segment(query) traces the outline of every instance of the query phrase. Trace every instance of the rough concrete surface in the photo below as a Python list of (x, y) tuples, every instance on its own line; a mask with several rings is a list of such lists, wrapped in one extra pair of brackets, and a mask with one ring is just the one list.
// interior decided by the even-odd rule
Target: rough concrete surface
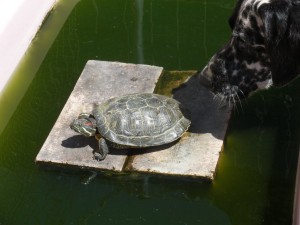
[(199, 84), (197, 77), (193, 76), (179, 88), (174, 91), (174, 98), (183, 104), (190, 112), (191, 122), (191, 126), (188, 133), (181, 138), (177, 143), (149, 150), (138, 155), (133, 155), (126, 166), (125, 170), (134, 170), (142, 172), (151, 172), (171, 175), (186, 176), (192, 176), (201, 177), (209, 179), (213, 179), (219, 157), (222, 147), (230, 115), (230, 108), (225, 106), (221, 106), (219, 101), (215, 100), (213, 94)]
[(94, 137), (87, 138), (74, 132), (69, 126), (73, 119), (77, 117), (80, 112), (91, 112), (94, 105), (99, 104), (110, 98), (132, 93), (143, 92), (152, 93), (156, 83), (162, 71), (161, 67), (120, 63), (116, 62), (92, 61), (88, 61), (75, 87), (44, 144), (36, 158), (36, 162), (50, 165), (73, 166), (94, 169), (101, 169), (121, 171), (127, 156), (125, 150), (111, 151), (104, 161), (99, 162), (93, 159), (93, 149), (97, 149), (97, 142)]
[(156, 83), (162, 71), (161, 67), (97, 61), (88, 61), (72, 93), (37, 157), (36, 162), (41, 163), (80, 167), (84, 168), (132, 172), (133, 171), (170, 175), (198, 177), (213, 179), (222, 146), (230, 115), (230, 108), (224, 106), (222, 107), (219, 102), (213, 99), (213, 95), (206, 89), (199, 84), (195, 76), (192, 77), (182, 85), (174, 91), (173, 97), (179, 101), (190, 111), (189, 116), (192, 122), (188, 132), (178, 141), (162, 146), (143, 149), (117, 150), (111, 150), (106, 159), (100, 162), (93, 160), (93, 152), (97, 147), (97, 141), (93, 137), (87, 138), (77, 134), (69, 128), (69, 124), (80, 112), (90, 112), (95, 104), (98, 104), (110, 98), (130, 93), (145, 92), (153, 92)]

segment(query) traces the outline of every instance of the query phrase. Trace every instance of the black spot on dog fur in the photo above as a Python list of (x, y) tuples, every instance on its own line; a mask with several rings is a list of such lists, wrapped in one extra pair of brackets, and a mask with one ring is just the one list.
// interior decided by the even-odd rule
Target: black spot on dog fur
[(233, 31), (232, 37), (223, 49), (222, 49), (215, 54), (200, 74), (202, 76), (211, 83), (211, 90), (219, 96), (223, 96), (228, 100), (234, 100), (246, 97), (253, 92), (259, 89), (266, 89), (272, 84), (278, 86), (284, 85), (292, 81), (300, 72), (300, 4), (295, 4), (295, 0), (238, 0), (233, 12), (229, 20), (229, 24)]

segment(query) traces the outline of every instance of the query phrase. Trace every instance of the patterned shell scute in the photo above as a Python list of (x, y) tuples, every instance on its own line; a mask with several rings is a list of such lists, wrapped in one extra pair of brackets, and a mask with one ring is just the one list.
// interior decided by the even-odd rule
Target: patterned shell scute
[(93, 114), (97, 122), (97, 126), (100, 133), (104, 138), (112, 142), (122, 145), (144, 147), (162, 145), (174, 141), (182, 136), (182, 135), (188, 128), (190, 124), (190, 121), (184, 117), (179, 107), (180, 103), (173, 99), (165, 96), (148, 93), (141, 94), (133, 94), (111, 99), (97, 107), (93, 112)]

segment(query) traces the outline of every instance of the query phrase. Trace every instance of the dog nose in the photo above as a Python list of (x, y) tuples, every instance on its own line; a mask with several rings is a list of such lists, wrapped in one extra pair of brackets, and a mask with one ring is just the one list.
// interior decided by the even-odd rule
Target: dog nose
[(206, 66), (199, 74), (199, 81), (201, 85), (209, 89), (211, 89), (212, 85), (212, 82), (211, 77), (208, 73), (208, 67)]

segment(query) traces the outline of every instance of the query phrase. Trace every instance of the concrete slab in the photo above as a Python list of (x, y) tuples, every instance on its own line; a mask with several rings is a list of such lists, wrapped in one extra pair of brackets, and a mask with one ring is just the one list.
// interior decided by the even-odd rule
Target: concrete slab
[(132, 93), (143, 92), (153, 93), (155, 85), (162, 71), (162, 68), (153, 66), (129, 64), (115, 62), (93, 61), (88, 61), (75, 87), (57, 120), (49, 135), (36, 158), (36, 163), (60, 166), (87, 168), (96, 170), (99, 169), (121, 171), (127, 158), (126, 151), (111, 151), (104, 161), (99, 162), (93, 159), (93, 149), (97, 149), (97, 142), (93, 137), (87, 138), (77, 134), (68, 127), (73, 119), (77, 117), (80, 112), (90, 112), (95, 104), (99, 104), (110, 98)]
[(188, 108), (191, 113), (191, 126), (188, 133), (181, 138), (176, 144), (153, 148), (143, 151), (139, 154), (130, 156), (127, 164), (124, 169), (127, 171), (135, 171), (151, 173), (156, 173), (170, 175), (184, 176), (201, 177), (209, 179), (213, 179), (219, 157), (222, 147), (231, 111), (230, 107), (224, 106), (220, 106), (220, 102), (214, 99), (214, 95), (205, 88), (200, 85), (195, 75), (174, 91), (174, 98), (179, 101)]
[(197, 78), (193, 76), (173, 91), (173, 97), (189, 109), (192, 123), (187, 133), (177, 142), (161, 146), (144, 149), (111, 150), (105, 160), (100, 162), (93, 160), (93, 152), (97, 147), (97, 142), (94, 137), (87, 138), (77, 134), (69, 128), (69, 124), (82, 112), (90, 112), (95, 104), (99, 104), (110, 98), (132, 93), (143, 92), (153, 92), (156, 83), (162, 71), (161, 67), (142, 65), (127, 64), (114, 62), (88, 61), (77, 83), (66, 104), (37, 157), (36, 162), (41, 164), (85, 168), (96, 170), (111, 170), (115, 171), (151, 173), (190, 177), (199, 177), (211, 180), (214, 176), (231, 112), (229, 107), (221, 105), (207, 89), (199, 85)]

